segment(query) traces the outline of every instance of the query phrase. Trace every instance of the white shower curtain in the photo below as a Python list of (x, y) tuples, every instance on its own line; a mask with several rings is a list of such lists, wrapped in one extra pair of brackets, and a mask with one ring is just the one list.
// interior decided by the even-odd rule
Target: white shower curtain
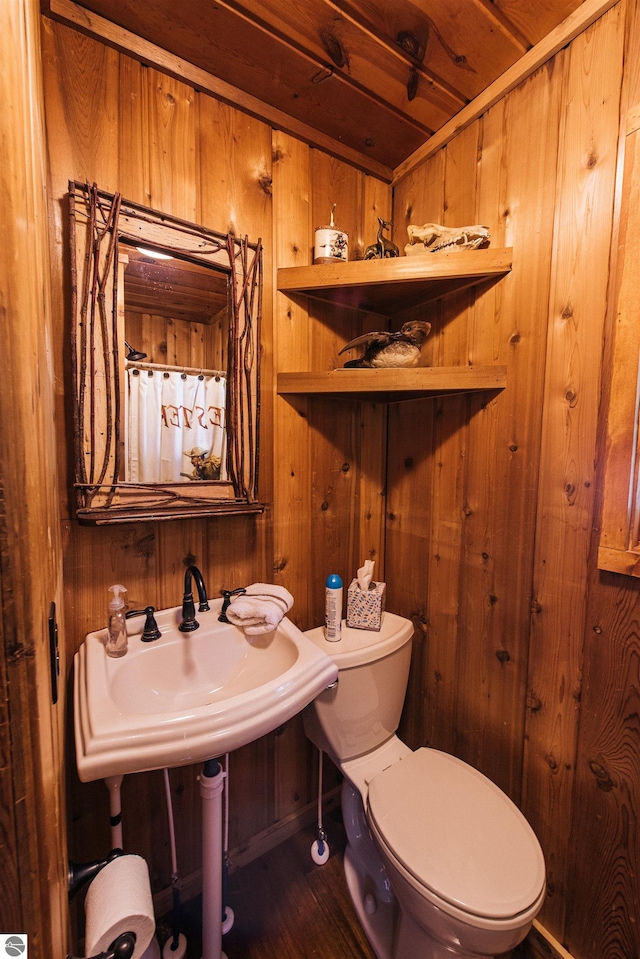
[(126, 454), (127, 470), (126, 481), (136, 483), (163, 483), (186, 482), (198, 479), (191, 457), (199, 449), (202, 455), (201, 463), (210, 457), (218, 458), (221, 463), (220, 479), (226, 479), (226, 440), (225, 421), (226, 385), (224, 377), (204, 373), (199, 375), (170, 371), (127, 368), (127, 447)]

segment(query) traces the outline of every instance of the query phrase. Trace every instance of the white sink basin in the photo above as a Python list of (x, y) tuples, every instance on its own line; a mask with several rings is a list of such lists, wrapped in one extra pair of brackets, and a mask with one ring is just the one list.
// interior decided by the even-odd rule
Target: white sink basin
[(201, 627), (192, 633), (179, 632), (180, 607), (155, 613), (162, 638), (151, 642), (141, 642), (144, 615), (128, 621), (129, 647), (126, 655), (116, 660), (105, 654), (106, 629), (88, 634), (75, 657), (74, 692), (74, 720), (77, 766), (81, 781), (159, 768), (186, 765), (214, 758), (246, 745), (278, 727), (301, 710), (338, 677), (335, 663), (285, 617), (276, 631), (260, 636), (246, 636), (242, 629), (218, 621), (222, 600), (211, 602), (211, 611), (195, 614)]

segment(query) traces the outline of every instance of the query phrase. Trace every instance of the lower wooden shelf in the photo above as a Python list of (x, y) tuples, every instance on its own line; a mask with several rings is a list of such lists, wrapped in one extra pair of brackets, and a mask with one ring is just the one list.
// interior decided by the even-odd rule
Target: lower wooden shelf
[(332, 396), (339, 398), (361, 399), (387, 403), (466, 392), (503, 390), (506, 385), (506, 366), (474, 367), (420, 367), (409, 369), (340, 369), (329, 371), (279, 373), (277, 379), (277, 390), (280, 395), (301, 394)]

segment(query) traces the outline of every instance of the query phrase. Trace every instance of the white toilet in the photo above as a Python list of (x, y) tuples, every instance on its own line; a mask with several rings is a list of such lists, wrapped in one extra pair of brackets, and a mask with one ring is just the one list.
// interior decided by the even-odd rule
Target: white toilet
[(407, 687), (411, 653), (412, 623), (385, 611), (380, 632), (348, 628), (343, 622), (341, 642), (326, 642), (322, 626), (305, 634), (336, 661), (339, 671), (338, 684), (322, 692), (303, 712), (306, 735), (316, 746), (326, 752), (343, 773), (342, 808), (348, 841), (344, 863), (347, 882), (358, 916), (378, 959), (475, 959), (495, 956), (513, 948), (525, 937), (545, 897), (545, 864), (538, 840), (522, 814), (501, 790), (475, 769), (451, 755), (426, 747), (413, 752), (395, 736)]

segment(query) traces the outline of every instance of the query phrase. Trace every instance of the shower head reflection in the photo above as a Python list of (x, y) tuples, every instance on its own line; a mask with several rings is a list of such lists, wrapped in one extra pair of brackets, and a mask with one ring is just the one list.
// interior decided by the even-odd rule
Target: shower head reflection
[(139, 361), (147, 357), (147, 354), (136, 350), (125, 340), (125, 345), (128, 351), (126, 358), (126, 360), (133, 362), (135, 361)]

